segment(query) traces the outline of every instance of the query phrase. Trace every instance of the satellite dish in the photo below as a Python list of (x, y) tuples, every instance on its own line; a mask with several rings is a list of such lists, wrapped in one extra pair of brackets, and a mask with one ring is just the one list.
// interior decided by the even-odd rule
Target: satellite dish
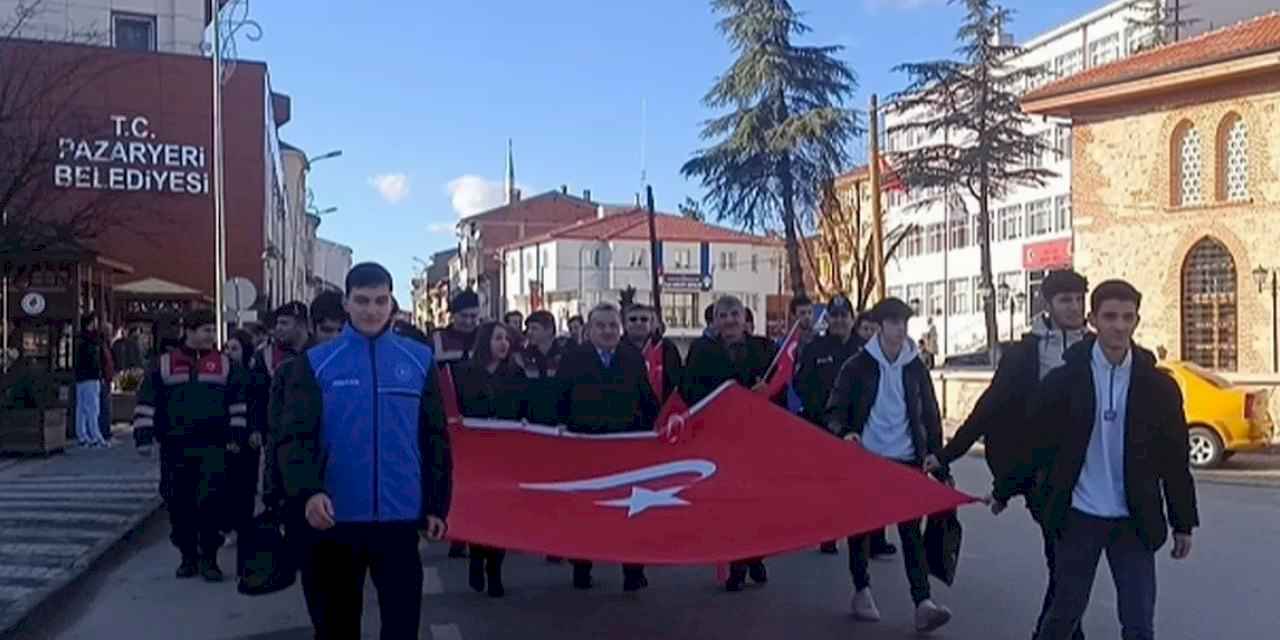
[(255, 285), (249, 279), (242, 277), (235, 277), (228, 280), (224, 286), (223, 304), (226, 311), (239, 312), (247, 310), (256, 302), (257, 292)]

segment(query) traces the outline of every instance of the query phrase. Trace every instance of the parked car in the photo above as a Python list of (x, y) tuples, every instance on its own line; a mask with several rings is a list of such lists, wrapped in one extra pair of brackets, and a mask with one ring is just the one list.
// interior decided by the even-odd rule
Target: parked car
[(1213, 372), (1191, 362), (1165, 361), (1158, 366), (1177, 381), (1184, 398), (1184, 408), (1189, 428), (1190, 448), (1190, 461), (1193, 468), (1202, 469), (1215, 468), (1237, 452), (1263, 449), (1269, 445), (1274, 425), (1269, 411), (1270, 391), (1240, 388)]

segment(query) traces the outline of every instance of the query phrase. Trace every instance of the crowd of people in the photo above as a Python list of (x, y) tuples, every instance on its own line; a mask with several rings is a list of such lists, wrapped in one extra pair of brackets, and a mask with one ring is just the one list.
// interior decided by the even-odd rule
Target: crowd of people
[[(176, 576), (222, 580), (216, 557), (225, 531), (247, 526), (255, 516), (261, 460), (263, 512), (278, 516), (300, 558), (302, 589), (318, 638), (354, 638), (360, 635), (362, 588), (367, 574), (378, 591), (383, 638), (417, 637), (423, 575), (417, 537), (447, 538), (453, 469), (439, 380), (447, 367), (462, 416), (565, 425), (571, 431), (594, 434), (651, 430), (665, 400), (677, 392), (692, 406), (729, 380), (764, 396), (772, 393), (767, 379), (783, 344), (755, 334), (751, 312), (734, 296), (722, 296), (706, 310), (707, 330), (688, 347), (686, 358), (664, 333), (652, 306), (598, 304), (559, 336), (555, 317), (545, 309), (483, 322), (475, 293), (462, 291), (450, 302), (450, 324), (427, 335), (394, 320), (391, 274), (375, 263), (362, 263), (349, 272), (344, 293), (324, 293), (308, 306), (293, 302), (275, 310), (273, 339), (255, 350), (253, 336), (236, 332), (221, 353), (214, 350), (216, 326), (212, 313), (198, 310), (185, 318), (183, 343), (154, 361), (140, 391), (134, 421), (136, 443), (145, 454), (160, 443), (162, 488), (181, 561)], [(1006, 346), (993, 382), (954, 437), (944, 446), (941, 413), (922, 351), (906, 334), (912, 306), (892, 297), (859, 314), (845, 296), (834, 296), (819, 322), (810, 301), (796, 296), (790, 307), (800, 357), (790, 384), (770, 400), (865, 451), (950, 483), (949, 465), (983, 439), (994, 485), (986, 501), (997, 515), (1019, 494), (1041, 528), (1050, 581), (1034, 635), (1040, 640), (1082, 638), (1080, 626), (1100, 555), (1106, 552), (1118, 587), (1123, 638), (1154, 638), (1155, 555), (1172, 527), (1176, 559), (1190, 554), (1192, 528), (1198, 525), (1194, 486), (1188, 470), (1186, 428), (1178, 387), (1154, 367), (1155, 357), (1132, 342), (1142, 296), (1126, 283), (1111, 280), (1093, 289), (1074, 271), (1050, 273), (1042, 290), (1047, 311), (1022, 341)], [(953, 612), (932, 600), (921, 519), (896, 525), (918, 631), (932, 631), (948, 623)], [(869, 623), (881, 619), (871, 590), (869, 558), (898, 554), (881, 529), (847, 538), (853, 617)], [(504, 549), (452, 542), (449, 556), (469, 558), (469, 585), (478, 592), (502, 598)], [(731, 593), (770, 579), (763, 558), (744, 558), (732, 564), (723, 587)], [(573, 588), (593, 588), (593, 565), (585, 559), (569, 559)], [(624, 591), (648, 587), (644, 566), (622, 567)], [(836, 541), (824, 541), (819, 551), (837, 553)], [(1086, 328), (1085, 297), (1092, 321), (1096, 335)]]

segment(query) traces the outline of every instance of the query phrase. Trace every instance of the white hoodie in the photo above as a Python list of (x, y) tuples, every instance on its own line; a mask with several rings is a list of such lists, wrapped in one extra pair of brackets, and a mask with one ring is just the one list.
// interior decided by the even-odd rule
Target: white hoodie
[(1050, 372), (1064, 364), (1063, 356), (1068, 348), (1083, 340), (1086, 334), (1083, 328), (1072, 331), (1060, 329), (1054, 326), (1048, 316), (1042, 316), (1033, 323), (1031, 333), (1039, 338), (1039, 347), (1038, 351), (1039, 363), (1039, 376), (1042, 381)]
[(910, 431), (903, 379), (904, 368), (919, 357), (919, 351), (915, 343), (907, 338), (895, 362), (889, 362), (882, 349), (879, 336), (869, 342), (865, 348), (866, 352), (876, 360), (879, 366), (879, 383), (877, 393), (861, 438), (862, 447), (882, 457), (900, 461), (912, 461), (917, 457)]

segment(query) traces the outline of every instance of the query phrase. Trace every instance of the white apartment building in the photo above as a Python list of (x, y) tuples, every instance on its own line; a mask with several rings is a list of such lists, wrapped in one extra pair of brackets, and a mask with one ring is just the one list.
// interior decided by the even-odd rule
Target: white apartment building
[(0, 0), (0, 32), (5, 32), (20, 5), (35, 7), (35, 12), (21, 27), (15, 35), (22, 38), (51, 41), (77, 42), (135, 50), (198, 55), (204, 55), (201, 46), (204, 40), (210, 5), (209, 0), (44, 0), (40, 3), (29, 0)]
[[(635, 287), (637, 302), (650, 303), (652, 283), (647, 213), (636, 209), (614, 213), (601, 206), (599, 216), (503, 247), (503, 288), (507, 310), (519, 310), (526, 315), (537, 308), (552, 311), (563, 330), (572, 315), (584, 314), (602, 300), (617, 303), (624, 288)], [(662, 291), (661, 304), (668, 337), (679, 340), (691, 340), (702, 334), (704, 308), (723, 294), (738, 296), (754, 314), (757, 335), (765, 331), (767, 297), (781, 293), (784, 250), (779, 240), (750, 235), (669, 214), (659, 214), (655, 217)]]
[[(950, 193), (924, 191), (886, 192), (885, 230), (913, 228), (886, 267), (887, 294), (918, 303), (921, 319), (912, 325), (912, 335), (919, 337), (930, 317), (937, 328), (940, 348), (945, 355), (979, 351), (986, 342), (980, 290), (980, 250), (977, 238), (977, 203), (953, 189)], [(1071, 178), (1072, 136), (1070, 122), (1036, 117), (1030, 124), (1030, 132), (1043, 137), (1050, 152), (1026, 161), (1057, 173), (1040, 188), (1014, 188), (1003, 200), (990, 203), (993, 285), (1009, 295), (997, 295), (997, 320), (1002, 341), (1024, 330), (1040, 310), (1039, 285), (1049, 270), (1072, 265), (1072, 223)], [(1020, 44), (1025, 52), (1012, 62), (1018, 68), (1044, 66), (1049, 72), (1032, 89), (1053, 80), (1122, 58), (1152, 41), (1155, 33), (1132, 22), (1142, 16), (1132, 0), (1119, 0)], [(1169, 10), (1199, 22), (1177, 35), (1184, 38), (1203, 31), (1210, 25), (1218, 26), (1280, 7), (1280, 0), (1191, 2), (1168, 0)], [(886, 152), (901, 152), (943, 141), (930, 139), (922, 132), (896, 132), (884, 138)], [(894, 110), (888, 106), (883, 121), (886, 130), (920, 115)], [(923, 207), (914, 202), (932, 198)]]
[(312, 273), (312, 296), (326, 290), (334, 290), (343, 291), (346, 275), (353, 265), (353, 251), (351, 247), (323, 238), (316, 238), (314, 247)]

